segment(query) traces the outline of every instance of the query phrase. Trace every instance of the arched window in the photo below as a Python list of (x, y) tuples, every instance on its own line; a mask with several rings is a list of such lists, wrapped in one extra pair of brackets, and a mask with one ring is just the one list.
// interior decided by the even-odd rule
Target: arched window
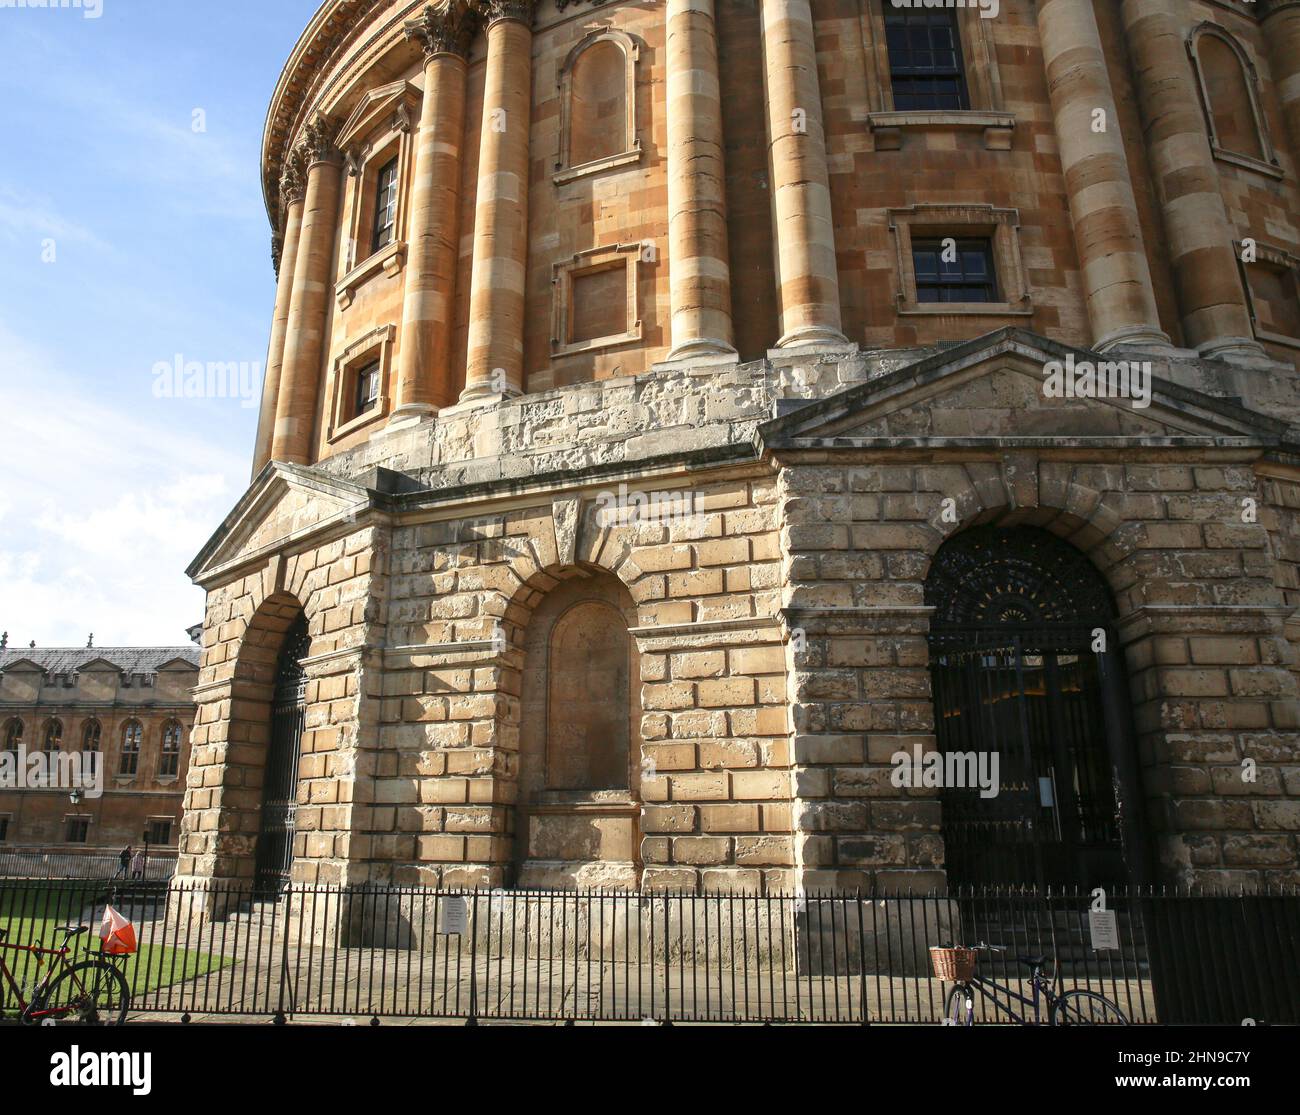
[(88, 753), (98, 753), (101, 747), (102, 727), (98, 719), (91, 719), (83, 726), (82, 741), (82, 751)]
[(164, 729), (159, 770), (159, 775), (163, 777), (176, 777), (179, 773), (183, 729), (178, 721), (173, 720), (168, 722)]
[(1108, 586), (1086, 556), (1053, 534), (1034, 528), (975, 527), (953, 537), (938, 551), (926, 582), (925, 603), (934, 608), (930, 632), (931, 674), (937, 740), (945, 769), (964, 775), (942, 781), (942, 823), (949, 883), (959, 885), (1096, 886), (1142, 880), (1146, 854), (1139, 820), (1141, 799), (1123, 666)]
[(1200, 84), (1211, 141), (1217, 155), (1223, 158), (1245, 160), (1247, 165), (1262, 164), (1272, 168), (1278, 166), (1259, 97), (1258, 77), (1255, 68), (1240, 43), (1221, 27), (1206, 22), (1194, 31), (1189, 47)]
[(637, 45), (627, 34), (610, 29), (590, 34), (570, 54), (560, 73), (562, 112), (558, 181), (638, 160), (641, 153), (636, 120), (636, 64), (639, 53)]
[(6, 751), (17, 752), (23, 742), (24, 730), (24, 725), (22, 720), (18, 718), (12, 718), (7, 722), (4, 735)]
[(140, 755), (143, 738), (143, 727), (137, 720), (129, 720), (123, 728), (123, 742), (119, 770), (119, 774), (124, 777), (134, 777), (138, 772)]
[(43, 741), (43, 750), (48, 753), (60, 751), (62, 746), (63, 725), (59, 719), (51, 719), (46, 723)]

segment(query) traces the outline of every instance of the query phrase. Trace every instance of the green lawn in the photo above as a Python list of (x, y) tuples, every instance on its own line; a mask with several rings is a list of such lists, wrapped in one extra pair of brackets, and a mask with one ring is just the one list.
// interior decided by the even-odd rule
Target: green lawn
[[(6, 930), (7, 943), (29, 945), (39, 942), (45, 947), (59, 947), (65, 938), (56, 931), (62, 925), (79, 923), (91, 907), (100, 913), (107, 888), (84, 882), (26, 882), (13, 885), (0, 884), (0, 930)], [(135, 998), (229, 966), (234, 962), (227, 958), (150, 941), (150, 932), (144, 929), (138, 953), (119, 963)], [(37, 958), (28, 953), (0, 950), (12, 976), (22, 985), (32, 983), (41, 973)], [(89, 932), (77, 938), (73, 963), (99, 949), (98, 924), (93, 924)], [(17, 1011), (7, 982), (0, 975), (0, 1017), (10, 1017)], [(122, 912), (137, 923), (137, 933), (141, 933), (138, 917), (127, 904)], [(159, 941), (169, 939), (166, 933), (159, 933)]]

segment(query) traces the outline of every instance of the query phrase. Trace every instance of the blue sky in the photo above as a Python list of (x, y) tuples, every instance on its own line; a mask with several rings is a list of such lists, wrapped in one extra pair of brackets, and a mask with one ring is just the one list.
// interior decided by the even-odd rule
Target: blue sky
[(286, 58), (317, 7), (317, 0), (103, 0), (99, 19), (77, 9), (0, 8), (0, 151), (0, 452), (0, 629), (9, 631), (11, 646), (83, 645), (92, 630), (98, 646), (183, 644), (185, 627), (202, 620), (203, 598), (183, 570), (247, 486), (257, 410), (239, 398), (157, 398), (155, 367), (176, 360), (249, 364), (262, 374), (274, 296), (269, 230), (259, 180), (260, 137), (270, 95)]

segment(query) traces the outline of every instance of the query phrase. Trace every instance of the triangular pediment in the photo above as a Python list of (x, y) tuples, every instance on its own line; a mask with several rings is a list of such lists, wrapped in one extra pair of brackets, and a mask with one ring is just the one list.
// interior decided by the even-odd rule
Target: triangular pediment
[(121, 667), (107, 659), (102, 657), (97, 657), (77, 667), (78, 671), (82, 673), (91, 672), (119, 673), (122, 672)]
[(374, 508), (376, 494), (361, 485), (337, 479), (305, 467), (274, 462), (266, 467), (187, 570), (188, 576), (200, 583), (248, 563), (263, 561), (267, 555), (345, 525), (354, 524), (359, 516)]
[(366, 91), (343, 126), (336, 142), (339, 150), (348, 151), (366, 142), (381, 123), (390, 115), (397, 116), (399, 125), (408, 127), (418, 118), (421, 94), (418, 88), (409, 81), (401, 80)]
[(19, 659), (3, 665), (3, 672), (24, 672), (45, 674), (45, 667), (29, 659)]
[(1176, 383), (1161, 374), (1164, 362), (1152, 356), (1148, 367), (1136, 368), (1133, 356), (1113, 353), (1103, 355), (1064, 346), (1022, 330), (1006, 329), (954, 347), (805, 406), (765, 424), (759, 431), (765, 447), (926, 445), (984, 442), (1012, 445), (1053, 443), (1118, 444), (1164, 446), (1204, 442), (1273, 445), (1282, 439), (1286, 424)]

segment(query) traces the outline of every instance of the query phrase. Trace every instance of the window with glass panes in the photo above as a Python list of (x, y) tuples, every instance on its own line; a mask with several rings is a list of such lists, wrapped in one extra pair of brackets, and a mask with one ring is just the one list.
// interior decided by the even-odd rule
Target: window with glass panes
[(131, 721), (124, 727), (123, 742), (119, 774), (123, 776), (133, 776), (138, 773), (138, 769), (143, 733), (142, 725), (136, 721)]
[(989, 303), (998, 301), (998, 292), (991, 241), (987, 239), (969, 239), (951, 240), (935, 239), (913, 239), (912, 246), (917, 303)]
[(372, 251), (378, 251), (395, 240), (397, 203), (398, 197), (398, 160), (394, 159), (380, 169), (377, 182), (376, 212), (372, 247)]
[(378, 402), (381, 376), (380, 375), (381, 366), (378, 360), (361, 367), (356, 373), (353, 417), (360, 416), (374, 409)]
[(885, 0), (885, 26), (895, 110), (964, 110), (970, 107), (956, 11), (950, 9), (934, 10), (895, 9)]
[(159, 769), (159, 775), (164, 777), (177, 776), (179, 771), (182, 736), (182, 727), (179, 722), (172, 721), (167, 724), (164, 732)]
[(71, 844), (83, 844), (87, 842), (90, 821), (90, 817), (70, 817), (66, 819), (65, 842)]
[(173, 824), (171, 820), (163, 819), (150, 819), (147, 826), (148, 842), (151, 846), (164, 845), (170, 844)]

